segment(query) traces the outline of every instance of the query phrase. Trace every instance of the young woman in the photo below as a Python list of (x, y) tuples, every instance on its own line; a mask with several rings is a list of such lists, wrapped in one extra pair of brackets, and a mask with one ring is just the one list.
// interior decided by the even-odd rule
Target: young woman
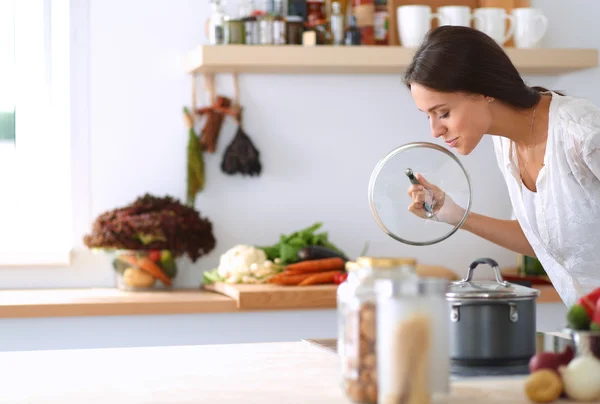
[[(443, 26), (430, 32), (416, 53), (403, 78), (418, 108), (428, 116), (433, 137), (441, 140), (462, 155), (470, 154), (486, 134), (492, 136), (498, 164), (507, 185), (516, 220), (501, 220), (473, 213), (469, 214), (462, 228), (489, 241), (518, 253), (538, 258), (565, 304), (569, 306), (582, 296), (600, 285), (600, 109), (588, 101), (526, 85), (513, 64), (500, 46), (486, 34), (471, 28), (454, 26)], [(408, 210), (425, 219), (423, 202), (427, 198), (434, 198), (435, 219), (452, 224), (458, 223), (464, 215), (464, 209), (456, 205), (444, 192), (421, 176), (417, 176), (421, 185), (412, 185), (408, 191), (413, 201)]]

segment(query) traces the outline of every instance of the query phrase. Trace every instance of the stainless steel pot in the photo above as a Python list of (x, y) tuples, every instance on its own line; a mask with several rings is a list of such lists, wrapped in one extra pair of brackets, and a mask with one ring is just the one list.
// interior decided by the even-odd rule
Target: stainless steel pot
[[(475, 261), (470, 265), (466, 279), (450, 284), (446, 296), (450, 309), (450, 356), (453, 362), (463, 365), (504, 365), (526, 363), (535, 353), (536, 311), (536, 298), (541, 294), (538, 290), (504, 281), (496, 262), (488, 258), (482, 258)], [(496, 281), (472, 281), (474, 269), (480, 264), (488, 264), (494, 269)]]

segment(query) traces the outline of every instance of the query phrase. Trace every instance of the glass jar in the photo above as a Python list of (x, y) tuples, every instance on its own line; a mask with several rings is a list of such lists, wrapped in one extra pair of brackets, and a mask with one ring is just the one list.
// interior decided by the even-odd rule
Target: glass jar
[(377, 394), (378, 388), (376, 350), (377, 339), (376, 328), (376, 304), (375, 281), (386, 279), (411, 279), (416, 278), (416, 260), (411, 258), (387, 258), (361, 257), (355, 261), (346, 263), (348, 278), (338, 287), (337, 296), (338, 324), (338, 351), (340, 358), (341, 368), (342, 388), (349, 399), (357, 403), (366, 403), (373, 404), (377, 403)]
[(302, 45), (302, 37), (304, 30), (304, 22), (302, 18), (298, 16), (288, 16), (286, 23), (286, 34), (287, 44), (294, 45)]
[(234, 18), (229, 16), (225, 18), (225, 22), (224, 26), (225, 38), (224, 42), (227, 44), (244, 44), (246, 39), (245, 26), (244, 22), (242, 18)]
[(110, 254), (115, 275), (116, 285), (118, 289), (129, 291), (141, 291), (157, 289), (169, 289), (173, 281), (177, 274), (177, 265), (173, 254), (168, 250), (116, 250)]
[(449, 307), (446, 297), (449, 281), (441, 278), (391, 279), (377, 280), (375, 287), (377, 295), (377, 311), (376, 332), (378, 336), (376, 345), (379, 402), (401, 403), (403, 397), (408, 403), (420, 397), (423, 402), (430, 402), (434, 395), (444, 395), (449, 393), (450, 389), (449, 320)]

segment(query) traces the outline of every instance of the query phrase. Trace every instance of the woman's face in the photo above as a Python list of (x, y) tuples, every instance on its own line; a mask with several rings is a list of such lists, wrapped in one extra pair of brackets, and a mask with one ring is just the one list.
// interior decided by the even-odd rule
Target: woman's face
[(451, 148), (455, 148), (461, 155), (467, 155), (471, 153), (491, 126), (490, 99), (480, 95), (472, 95), (457, 92), (451, 93), (439, 92), (418, 84), (411, 84), (411, 93), (418, 108), (427, 114), (430, 124), (431, 131), (434, 138), (440, 138)]

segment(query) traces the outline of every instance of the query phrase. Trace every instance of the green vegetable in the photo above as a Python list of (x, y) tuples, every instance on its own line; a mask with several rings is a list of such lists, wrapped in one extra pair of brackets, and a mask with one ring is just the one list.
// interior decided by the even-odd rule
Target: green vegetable
[(166, 241), (165, 235), (158, 231), (157, 234), (136, 233), (135, 237), (144, 245), (148, 245), (154, 242), (162, 242)]
[(201, 146), (200, 141), (193, 128), (193, 119), (192, 114), (187, 107), (184, 107), (184, 113), (188, 126), (187, 162), (186, 204), (194, 207), (196, 195), (203, 190), (206, 182), (205, 175), (205, 166), (203, 154), (203, 150)]
[(125, 270), (130, 267), (130, 265), (122, 261), (117, 258), (114, 258), (112, 262), (113, 267), (115, 270), (116, 271), (122, 275), (123, 275)]
[(591, 320), (588, 315), (586, 310), (583, 306), (579, 304), (574, 304), (569, 310), (567, 314), (567, 320), (570, 328), (578, 330), (585, 330), (589, 329), (590, 322)]
[(212, 270), (203, 272), (203, 284), (210, 284), (218, 282), (223, 282), (224, 280), (218, 273), (218, 268)]
[(326, 247), (338, 253), (343, 256), (346, 256), (339, 248), (329, 241), (327, 232), (316, 233), (316, 231), (322, 227), (323, 222), (317, 222), (311, 226), (301, 230), (292, 233), (288, 235), (281, 235), (278, 243), (271, 246), (257, 246), (264, 251), (268, 259), (273, 261), (278, 258), (281, 265), (287, 265), (299, 261), (298, 252), (302, 249), (309, 246), (321, 246)]
[(177, 267), (175, 261), (171, 252), (167, 250), (162, 250), (160, 256), (160, 262), (159, 264), (163, 271), (170, 279), (174, 278), (177, 274)]

